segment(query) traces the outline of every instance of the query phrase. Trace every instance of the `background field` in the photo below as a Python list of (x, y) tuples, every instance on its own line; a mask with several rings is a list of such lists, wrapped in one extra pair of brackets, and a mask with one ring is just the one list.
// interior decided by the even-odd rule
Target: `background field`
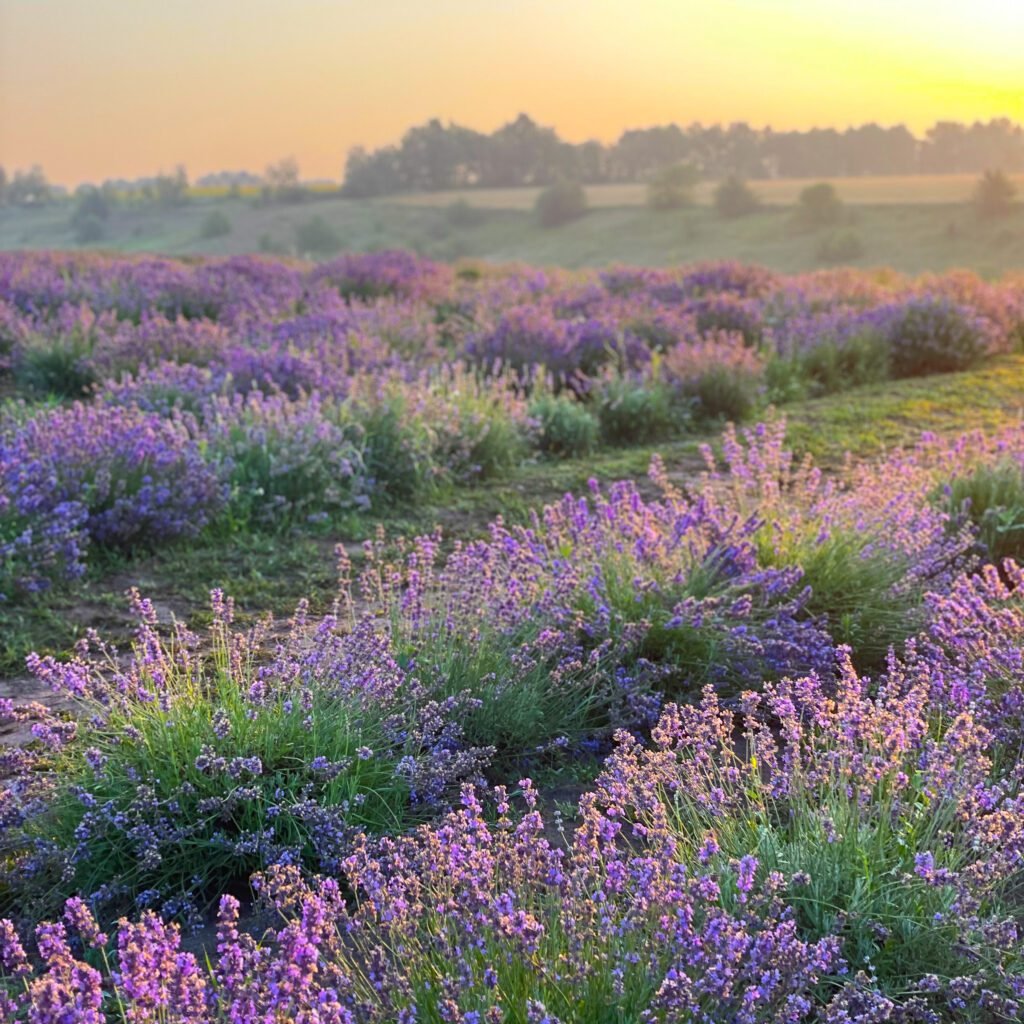
[[(817, 250), (832, 229), (805, 231), (794, 228), (791, 205), (806, 181), (780, 180), (753, 184), (766, 207), (754, 215), (734, 220), (720, 219), (708, 203), (712, 184), (701, 185), (692, 207), (654, 213), (645, 206), (643, 185), (594, 186), (587, 190), (591, 210), (580, 221), (545, 230), (533, 218), (534, 189), (506, 189), (411, 195), (377, 200), (348, 200), (327, 194), (298, 204), (257, 205), (252, 197), (202, 194), (181, 208), (121, 205), (111, 214), (101, 247), (117, 251), (180, 254), (235, 254), (271, 247), (280, 252), (295, 252), (297, 227), (318, 217), (334, 230), (342, 248), (357, 251), (395, 247), (409, 248), (434, 258), (526, 262), (577, 267), (622, 263), (662, 265), (705, 259), (737, 259), (792, 273), (822, 266)], [(847, 205), (845, 226), (860, 236), (864, 255), (850, 262), (861, 267), (886, 265), (911, 273), (965, 266), (989, 277), (1024, 266), (1024, 204), (1008, 219), (980, 222), (968, 202), (975, 179), (969, 175), (944, 176), (838, 179), (834, 183)], [(75, 248), (70, 204), (33, 209), (0, 209), (0, 249)], [(213, 211), (222, 211), (230, 221), (231, 233), (212, 239), (202, 238), (203, 220)], [(448, 208), (460, 197), (478, 209), (476, 224), (453, 224)]]

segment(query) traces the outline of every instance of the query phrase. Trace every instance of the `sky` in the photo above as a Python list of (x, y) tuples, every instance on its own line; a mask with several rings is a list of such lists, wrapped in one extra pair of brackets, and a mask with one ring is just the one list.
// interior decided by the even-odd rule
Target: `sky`
[(387, 0), (0, 0), (0, 164), (10, 171), (39, 162), (51, 180), (70, 185), (112, 177), (138, 177), (184, 164), (192, 178), (223, 169), (256, 171), (287, 155), (297, 158), (304, 178), (340, 178), (348, 148), (397, 142), (404, 130), (433, 116), (489, 132), (524, 111), (570, 140), (615, 140), (624, 128), (671, 122), (745, 122), (779, 129), (903, 122), (918, 133), (939, 119), (967, 121), (1003, 116), (1024, 122), (1024, 0)]

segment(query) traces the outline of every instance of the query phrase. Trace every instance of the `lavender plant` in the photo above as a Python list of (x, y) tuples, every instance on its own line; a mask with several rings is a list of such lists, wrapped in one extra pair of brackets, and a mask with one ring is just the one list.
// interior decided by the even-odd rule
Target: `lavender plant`
[(59, 720), (38, 706), (17, 711), (8, 703), (3, 714), (32, 718), (37, 749), (12, 752), (4, 760), (18, 778), (5, 789), (2, 837), (5, 902), (36, 916), (69, 886), (105, 910), (153, 905), (174, 916), (195, 915), (216, 890), (247, 878), (251, 870), (279, 862), (336, 870), (358, 830), (397, 831), (445, 798), (453, 783), (477, 776), (489, 753), (462, 743), (458, 719), (472, 702), (460, 694), (436, 702), (394, 661), (387, 641), (369, 622), (344, 637), (332, 615), (308, 631), (301, 607), (284, 644), (271, 643), (266, 622), (247, 632), (231, 632), (232, 603), (213, 593), (213, 625), (206, 645), (179, 624), (167, 641), (160, 637), (153, 605), (134, 595), (140, 626), (127, 664), (96, 638), (83, 642), (70, 663), (32, 656), (28, 665), (39, 679), (76, 704), (76, 721)]

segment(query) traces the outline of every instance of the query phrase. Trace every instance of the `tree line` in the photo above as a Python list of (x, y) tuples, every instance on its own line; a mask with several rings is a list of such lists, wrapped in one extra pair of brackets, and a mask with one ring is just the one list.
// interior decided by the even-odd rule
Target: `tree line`
[(357, 147), (348, 152), (342, 193), (356, 198), (414, 191), (436, 191), (454, 188), (536, 186), (567, 179), (585, 184), (648, 181), (663, 168), (685, 162), (706, 178), (723, 178), (733, 174), (747, 179), (840, 177), (866, 175), (977, 173), (990, 168), (1024, 172), (1024, 128), (1006, 118), (968, 124), (944, 121), (936, 123), (919, 139), (904, 125), (886, 127), (872, 123), (841, 130), (830, 128), (779, 132), (770, 128), (756, 129), (746, 124), (680, 126), (676, 124), (627, 130), (611, 145), (592, 140), (576, 144), (562, 140), (555, 131), (523, 114), (489, 134), (435, 119), (408, 130), (399, 143), (373, 150)]

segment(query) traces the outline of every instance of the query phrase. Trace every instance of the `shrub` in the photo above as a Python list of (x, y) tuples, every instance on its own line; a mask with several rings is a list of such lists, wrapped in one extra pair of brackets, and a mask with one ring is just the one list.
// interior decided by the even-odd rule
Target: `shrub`
[(517, 465), (525, 453), (529, 420), (525, 403), (517, 391), (518, 378), (502, 375), (489, 377), (457, 364), (422, 379), (413, 387), (413, 400), (424, 423), (432, 430), (434, 438), (433, 459), (445, 474), (458, 481), (484, 480), (501, 475)]
[(680, 163), (661, 168), (647, 185), (647, 204), (652, 210), (663, 211), (679, 208), (691, 204), (693, 200), (692, 190), (699, 180), (699, 172), (692, 164)]
[(426, 424), (408, 411), (407, 397), (399, 392), (390, 392), (377, 401), (351, 403), (346, 409), (353, 422), (363, 432), (360, 444), (369, 486), (375, 503), (395, 505), (408, 503), (424, 497), (438, 485), (441, 473), (433, 458), (434, 444), (432, 433)]
[[(799, 938), (808, 944), (836, 941), (838, 955), (818, 992), (825, 1002), (835, 993), (834, 1015), (826, 1009), (816, 1019), (834, 1021), (902, 1019), (892, 1012), (900, 1005), (915, 1009), (909, 1020), (954, 1020), (967, 976), (974, 994), (986, 988), (995, 1002), (1006, 998), (1021, 964), (1021, 941), (1002, 927), (1020, 877), (1016, 849), (1022, 838), (1015, 805), (1010, 839), (995, 823), (1005, 814), (985, 752), (992, 738), (968, 713), (946, 720), (930, 699), (929, 686), (943, 683), (923, 666), (915, 677), (898, 672), (879, 692), (841, 656), (837, 681), (814, 678), (774, 683), (746, 700), (742, 743), (737, 743), (740, 722), (706, 689), (700, 708), (668, 706), (654, 731), (654, 749), (646, 750), (626, 737), (598, 783), (597, 801), (611, 820), (640, 823), (639, 835), (663, 835), (677, 858), (699, 874), (721, 879), (725, 907), (748, 905), (747, 893), (777, 874), (779, 900), (788, 907)], [(850, 980), (847, 965), (870, 964), (870, 976)], [(859, 1017), (846, 1012), (852, 1006), (862, 1012), (873, 1005), (878, 1009)]]
[(86, 214), (75, 218), (73, 226), (75, 241), (80, 245), (88, 245), (102, 240), (106, 234), (105, 222), (93, 214)]
[(735, 175), (730, 175), (717, 186), (714, 193), (714, 203), (717, 214), (724, 218), (737, 218), (757, 212), (760, 207), (760, 202), (757, 196), (743, 180)]
[(978, 362), (987, 352), (991, 342), (991, 328), (989, 323), (969, 309), (943, 297), (924, 296), (890, 308), (882, 334), (890, 349), (893, 374), (898, 378), (964, 370)]
[(316, 216), (295, 227), (296, 247), (299, 253), (320, 257), (332, 255), (340, 250), (342, 246), (342, 241), (336, 230), (320, 216)]
[(815, 252), (816, 258), (819, 262), (830, 264), (848, 263), (860, 259), (865, 253), (863, 241), (859, 233), (851, 228), (832, 232), (820, 241)]
[(695, 402), (695, 414), (706, 420), (720, 418), (738, 422), (746, 418), (752, 411), (758, 398), (763, 376), (763, 365), (755, 351), (745, 344), (741, 334), (707, 336), (698, 342), (683, 342), (666, 352), (658, 368), (683, 396)]
[(796, 213), (797, 222), (802, 226), (814, 228), (833, 225), (840, 221), (843, 211), (843, 205), (834, 186), (829, 183), (819, 183), (814, 185), (806, 186), (800, 193)]
[(1002, 170), (987, 170), (979, 180), (975, 188), (973, 199), (976, 214), (983, 219), (1000, 219), (1006, 217), (1012, 210), (1017, 190), (1007, 175)]
[(203, 460), (188, 420), (169, 420), (134, 409), (79, 404), (38, 413), (0, 439), (0, 535), (7, 540), (0, 552), (0, 569), (9, 587), (31, 590), (44, 588), (50, 580), (81, 575), (85, 550), (90, 543), (109, 550), (130, 551), (179, 537), (197, 535), (222, 506), (224, 495), (214, 470)]
[(70, 221), (76, 241), (81, 245), (87, 245), (98, 241), (105, 237), (105, 225), (110, 213), (110, 205), (104, 192), (92, 186), (85, 186), (77, 191), (75, 199), (75, 208)]
[(486, 221), (487, 217), (486, 212), (478, 207), (472, 205), (464, 199), (459, 199), (450, 204), (446, 209), (445, 214), (447, 222), (454, 227), (474, 227)]
[(689, 424), (689, 413), (685, 406), (676, 401), (671, 386), (663, 380), (651, 378), (639, 378), (626, 374), (609, 373), (601, 380), (594, 397), (603, 440), (615, 444), (637, 444), (660, 439), (681, 431)]
[[(870, 672), (883, 667), (889, 646), (898, 646), (921, 627), (923, 594), (947, 585), (952, 569), (970, 564), (970, 538), (961, 533), (950, 535), (945, 517), (923, 501), (925, 488), (908, 486), (909, 472), (898, 462), (859, 472), (855, 487), (846, 490), (825, 479), (809, 458), (797, 463), (786, 446), (784, 420), (743, 429), (744, 446), (732, 426), (726, 429), (722, 446), (729, 469), (727, 474), (711, 473), (712, 487), (729, 494), (728, 505), (740, 515), (757, 517), (760, 524), (755, 536), (759, 564), (779, 568), (797, 568), (808, 588), (802, 607), (837, 642), (850, 645), (858, 669)], [(716, 464), (708, 447), (704, 455), (712, 468)]]
[(951, 528), (956, 529), (965, 518), (974, 524), (988, 559), (998, 566), (1007, 558), (1024, 562), (1024, 467), (1017, 461), (1005, 459), (994, 464), (980, 464), (966, 474), (954, 477), (933, 493), (932, 500), (951, 516)]
[(773, 395), (777, 400), (782, 396), (784, 388), (792, 388), (792, 396), (808, 394), (813, 397), (831, 394), (852, 388), (885, 381), (890, 374), (890, 355), (888, 343), (877, 332), (865, 331), (842, 341), (823, 340), (790, 357), (773, 359)]
[(265, 396), (258, 392), (214, 400), (204, 411), (204, 435), (208, 455), (230, 486), (230, 510), (237, 525), (284, 525), (333, 519), (369, 504), (368, 484), (359, 451), (330, 410), (313, 397), (295, 402), (283, 396)]
[(691, 301), (685, 306), (686, 310), (694, 315), (699, 333), (707, 335), (721, 332), (740, 333), (748, 346), (755, 347), (760, 343), (764, 327), (764, 308), (757, 300), (742, 298), (730, 292), (706, 295)]
[(201, 238), (208, 240), (229, 235), (232, 230), (232, 224), (230, 219), (223, 210), (211, 210), (203, 219), (200, 230)]
[(534, 400), (530, 407), (530, 413), (539, 423), (540, 430), (537, 444), (540, 450), (555, 456), (575, 458), (589, 454), (596, 448), (599, 438), (600, 426), (595, 416), (575, 398), (569, 395), (558, 395), (545, 394)]
[(535, 212), (542, 227), (553, 227), (560, 226), (580, 218), (587, 212), (587, 201), (585, 191), (580, 184), (568, 181), (561, 181), (544, 188), (538, 195), (535, 206)]
[(278, 255), (287, 255), (289, 250), (287, 243), (277, 239), (268, 232), (264, 232), (260, 237), (258, 243), (259, 252)]
[(13, 379), (19, 389), (37, 397), (49, 396), (62, 399), (84, 397), (97, 382), (97, 374), (91, 359), (95, 341), (87, 331), (73, 329), (53, 337), (39, 336), (32, 337), (16, 351)]
[[(85, 713), (77, 733), (50, 719), (47, 726), (54, 741), (36, 752), (22, 797), (23, 823), (3, 836), (5, 899), (12, 881), (24, 912), (44, 910), (50, 882), (71, 885), (108, 913), (135, 906), (158, 905), (168, 914), (186, 916), (230, 884), (244, 883), (253, 869), (273, 863), (291, 863), (337, 871), (356, 831), (397, 830), (449, 793), (450, 783), (477, 771), (483, 753), (464, 749), (451, 757), (444, 741), (458, 743), (460, 700), (434, 704), (407, 685), (383, 638), (366, 627), (341, 637), (336, 619), (328, 617), (313, 635), (303, 634), (304, 608), (284, 644), (260, 630), (231, 634), (232, 603), (213, 592), (213, 622), (206, 645), (180, 628), (167, 641), (158, 634), (153, 606), (133, 594), (139, 623), (131, 661), (122, 668), (107, 663), (108, 651), (83, 647), (69, 664), (35, 656), (29, 662), (38, 679), (81, 704)], [(55, 814), (38, 811), (43, 795)], [(90, 856), (79, 856), (85, 842)]]

